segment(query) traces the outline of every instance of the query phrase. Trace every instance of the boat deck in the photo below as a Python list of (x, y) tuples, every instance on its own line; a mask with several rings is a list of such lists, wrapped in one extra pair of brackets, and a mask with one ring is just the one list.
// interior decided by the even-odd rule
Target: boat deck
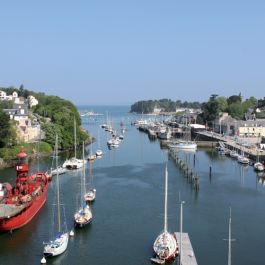
[[(198, 265), (196, 259), (188, 233), (182, 233), (182, 264), (180, 265)], [(178, 242), (179, 244), (180, 240), (180, 232), (175, 232)]]

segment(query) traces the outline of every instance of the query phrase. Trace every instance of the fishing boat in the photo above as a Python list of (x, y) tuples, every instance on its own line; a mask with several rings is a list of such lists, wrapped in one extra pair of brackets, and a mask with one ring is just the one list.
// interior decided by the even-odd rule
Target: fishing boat
[[(92, 219), (92, 214), (91, 210), (89, 206), (86, 202), (85, 198), (86, 190), (85, 185), (86, 187), (85, 178), (85, 169), (83, 169), (83, 173), (81, 175), (81, 186), (80, 184), (81, 189), (80, 194), (81, 194), (80, 199), (80, 203), (81, 203), (80, 207), (74, 215), (74, 220), (75, 226), (80, 227), (80, 228), (90, 223)], [(84, 142), (83, 144), (83, 160), (84, 158)]]
[(167, 204), (168, 184), (168, 176), (167, 167), (166, 165), (165, 174), (165, 196), (164, 217), (164, 229), (162, 233), (158, 235), (153, 245), (153, 249), (156, 255), (156, 257), (155, 258), (162, 261), (166, 261), (175, 258), (178, 252), (178, 246), (177, 242), (176, 235), (168, 232), (167, 223)]
[[(56, 202), (55, 206), (57, 207), (57, 227), (56, 231), (49, 242), (48, 243), (44, 243), (45, 246), (43, 251), (44, 257), (52, 257), (57, 256), (61, 254), (67, 249), (69, 237), (69, 233), (67, 230), (65, 222), (64, 221), (65, 226), (62, 230), (61, 219), (61, 203), (60, 190), (59, 175), (57, 170), (56, 179)], [(58, 136), (56, 135), (55, 149), (56, 151), (56, 167), (58, 167)], [(51, 226), (55, 226), (55, 222), (53, 219), (53, 225)]]
[(0, 186), (0, 231), (11, 231), (19, 228), (25, 225), (37, 214), (44, 204), (46, 200), (46, 194), (51, 176), (41, 171), (36, 172), (32, 175), (29, 175), (30, 165), (29, 167), (27, 156), (23, 149), (17, 154), (17, 163), (15, 167), (16, 171), (16, 181), (13, 187), (8, 183), (2, 183)]

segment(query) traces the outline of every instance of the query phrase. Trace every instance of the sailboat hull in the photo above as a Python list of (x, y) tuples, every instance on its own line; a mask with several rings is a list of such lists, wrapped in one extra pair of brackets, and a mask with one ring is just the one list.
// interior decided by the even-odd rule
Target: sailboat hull
[(63, 253), (67, 249), (69, 237), (69, 232), (62, 234), (54, 240), (53, 240), (48, 244), (45, 246), (44, 251), (43, 253), (45, 257), (52, 257), (57, 256)]
[(176, 239), (176, 237), (168, 232), (164, 232), (160, 234), (156, 239), (153, 246), (154, 251), (157, 257), (162, 260), (168, 260), (172, 259), (176, 257), (178, 253), (178, 247)]

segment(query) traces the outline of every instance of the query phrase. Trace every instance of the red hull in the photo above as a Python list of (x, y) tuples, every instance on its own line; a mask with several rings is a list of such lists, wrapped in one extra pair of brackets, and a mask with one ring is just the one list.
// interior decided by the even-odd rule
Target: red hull
[(42, 207), (46, 201), (46, 194), (48, 187), (48, 183), (47, 183), (43, 190), (43, 191), (40, 196), (36, 196), (30, 205), (20, 213), (19, 214), (8, 219), (9, 218), (7, 218), (0, 220), (0, 230), (1, 232), (14, 230), (19, 228), (27, 224), (38, 212)]

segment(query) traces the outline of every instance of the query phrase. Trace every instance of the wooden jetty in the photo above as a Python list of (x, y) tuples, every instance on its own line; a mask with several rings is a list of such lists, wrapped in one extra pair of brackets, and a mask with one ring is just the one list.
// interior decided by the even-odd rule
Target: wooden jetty
[(179, 243), (180, 241), (180, 237), (181, 235), (182, 243), (182, 251), (181, 264), (179, 265), (198, 265), (194, 252), (192, 246), (188, 233), (185, 233), (175, 232), (176, 237)]
[(192, 185), (194, 190), (197, 191), (199, 190), (199, 175), (184, 161), (178, 156), (178, 151), (173, 148), (169, 148), (169, 153), (174, 160), (175, 160), (176, 164), (182, 172), (185, 177), (187, 178), (188, 182)]

